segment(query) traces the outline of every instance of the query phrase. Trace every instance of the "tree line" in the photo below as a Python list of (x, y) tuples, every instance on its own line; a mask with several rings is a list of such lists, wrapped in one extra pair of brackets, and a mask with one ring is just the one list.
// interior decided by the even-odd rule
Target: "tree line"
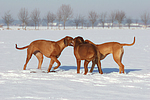
[[(47, 24), (47, 28), (48, 30), (51, 22), (53, 24), (54, 20), (58, 20), (58, 27), (60, 30), (60, 23), (62, 20), (65, 30), (66, 21), (71, 20), (69, 19), (73, 18), (73, 10), (70, 5), (68, 5), (62, 4), (58, 9), (56, 14), (53, 13), (49, 11), (42, 20), (40, 16), (40, 11), (39, 9), (35, 9), (29, 14), (28, 10), (24, 8), (21, 8), (18, 14), (18, 18), (22, 23), (22, 29), (23, 27), (26, 31), (26, 27), (31, 20), (34, 25), (36, 30), (37, 25), (39, 28), (40, 22), (41, 20), (45, 22)], [(109, 22), (110, 25), (108, 26), (113, 27), (114, 21), (117, 21), (120, 29), (122, 23), (126, 18), (126, 22), (129, 28), (130, 28), (131, 22), (132, 24), (132, 19), (130, 17), (126, 17), (126, 15), (124, 11), (119, 11), (119, 10), (117, 11), (112, 11), (109, 15), (105, 12), (98, 14), (94, 11), (90, 11), (88, 14), (88, 18), (87, 18), (92, 25), (92, 28), (94, 28), (94, 25), (96, 21), (99, 21), (104, 29), (105, 25), (106, 24), (104, 23)], [(86, 20), (85, 16), (83, 16), (79, 14), (79, 15), (74, 16), (73, 24), (74, 22), (76, 26), (77, 29), (80, 23), (81, 24), (83, 29), (83, 25), (84, 25)], [(10, 11), (7, 11), (2, 18), (7, 25), (7, 29), (9, 29), (9, 26), (14, 20), (11, 14), (10, 15)], [(149, 22), (150, 18), (149, 13), (144, 12), (141, 16), (140, 15), (141, 20), (147, 29), (148, 20)], [(88, 25), (90, 23), (87, 23), (87, 27)], [(51, 25), (51, 29), (52, 27), (53, 25)]]

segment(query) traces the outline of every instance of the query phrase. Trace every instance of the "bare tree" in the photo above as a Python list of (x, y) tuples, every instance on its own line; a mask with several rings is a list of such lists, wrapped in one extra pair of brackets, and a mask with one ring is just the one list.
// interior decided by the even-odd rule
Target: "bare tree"
[(141, 19), (143, 22), (145, 26), (145, 28), (147, 28), (147, 24), (150, 19), (149, 13), (147, 13), (145, 12), (142, 16), (141, 14)]
[(124, 19), (126, 16), (125, 17), (125, 12), (121, 11), (117, 11), (116, 14), (115, 18), (118, 22), (119, 26), (120, 29), (121, 25), (121, 24)]
[(66, 21), (70, 19), (70, 17), (71, 19), (73, 15), (73, 11), (70, 5), (68, 5), (62, 4), (62, 6), (58, 9), (58, 13), (59, 11), (61, 13), (61, 17), (64, 24), (64, 30), (65, 28)]
[(113, 28), (113, 24), (115, 20), (116, 12), (114, 11), (113, 10), (109, 16), (110, 20), (112, 24), (111, 28), (112, 26)]
[(35, 11), (34, 9), (32, 13), (31, 11), (31, 17), (30, 15), (32, 22), (33, 20), (34, 26), (35, 24), (35, 28), (36, 30), (36, 25), (40, 26), (39, 25), (41, 20), (40, 17), (40, 13), (39, 9), (35, 9)]
[(85, 24), (85, 21), (84, 16), (81, 16), (81, 21), (80, 21), (82, 25), (82, 30), (83, 28), (83, 24)]
[(107, 26), (108, 28), (112, 27), (112, 24), (110, 19), (107, 19)]
[(62, 16), (60, 8), (57, 12), (57, 19), (59, 22), (58, 27), (60, 30), (60, 21), (62, 20)]
[(98, 18), (98, 14), (95, 12), (94, 11), (90, 11), (89, 14), (89, 20), (90, 20), (92, 24), (92, 28), (94, 28), (94, 24), (97, 20)]
[(49, 29), (50, 17), (50, 13), (49, 11), (43, 20), (46, 22), (47, 26), (47, 29)]
[(138, 27), (138, 19), (135, 20), (136, 24), (136, 27)]
[(49, 11), (47, 14), (46, 18), (45, 19), (47, 23), (47, 29), (49, 29), (49, 24), (51, 24), (51, 28), (52, 30), (53, 22), (56, 18), (55, 14), (54, 14)]
[(89, 27), (89, 23), (87, 21), (86, 26), (87, 24), (87, 30)]
[(54, 13), (50, 13), (50, 17), (51, 27), (52, 30), (54, 20), (56, 19), (56, 15)]
[(9, 29), (9, 25), (15, 20), (12, 18), (12, 14), (11, 16), (10, 11), (9, 11), (5, 13), (3, 17), (2, 17), (4, 21), (7, 25), (7, 29)]
[(22, 9), (19, 11), (18, 17), (21, 22), (22, 22), (23, 26), (22, 29), (25, 25), (25, 29), (26, 31), (26, 27), (28, 23), (29, 17), (28, 11), (24, 8), (20, 8)]
[(132, 19), (130, 18), (128, 18), (126, 19), (127, 25), (129, 28), (130, 29), (132, 21)]
[(74, 20), (74, 22), (76, 25), (76, 29), (78, 29), (78, 26), (81, 21), (81, 16), (79, 15), (77, 15)]
[(39, 17), (38, 24), (38, 30), (40, 25), (42, 23), (42, 19), (40, 18)]
[(101, 13), (100, 16), (100, 21), (102, 24), (103, 29), (106, 21), (107, 13)]

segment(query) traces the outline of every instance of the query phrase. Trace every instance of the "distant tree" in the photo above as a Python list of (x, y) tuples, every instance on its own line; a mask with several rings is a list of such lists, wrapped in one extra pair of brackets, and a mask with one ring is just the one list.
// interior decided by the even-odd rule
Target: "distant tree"
[(56, 17), (59, 22), (58, 27), (60, 30), (60, 23), (62, 20), (62, 16), (60, 8), (57, 12), (57, 17)]
[(105, 20), (107, 21), (107, 26), (108, 28), (112, 27), (112, 24), (110, 19)]
[(7, 25), (7, 29), (9, 29), (9, 25), (15, 20), (12, 18), (12, 14), (11, 16), (10, 11), (9, 11), (5, 13), (3, 17), (2, 17), (4, 21)]
[(22, 28), (25, 26), (25, 31), (26, 29), (26, 27), (28, 23), (29, 18), (29, 14), (27, 10), (25, 8), (21, 8), (18, 15), (19, 20), (22, 22), (23, 27)]
[(78, 29), (78, 26), (81, 21), (81, 16), (79, 15), (77, 15), (74, 20), (74, 22), (76, 25), (76, 29)]
[(130, 29), (132, 21), (132, 19), (131, 18), (127, 18), (126, 21), (127, 25), (129, 28)]
[(51, 22), (51, 30), (53, 26), (53, 22), (56, 18), (55, 14), (54, 14), (49, 11), (47, 15), (45, 21), (46, 19), (47, 25), (47, 29), (49, 29), (49, 25)]
[(51, 27), (52, 30), (54, 20), (56, 19), (56, 15), (54, 13), (50, 13), (50, 17)]
[(100, 16), (100, 21), (102, 24), (103, 29), (106, 21), (107, 13), (101, 13)]
[(112, 24), (111, 28), (112, 26), (113, 28), (113, 24), (115, 20), (116, 12), (114, 11), (113, 10), (109, 16), (110, 21)]
[(73, 15), (73, 11), (70, 5), (68, 5), (62, 4), (62, 5), (58, 10), (58, 12), (60, 12), (62, 20), (64, 24), (64, 30), (65, 28), (66, 21), (70, 19), (70, 17), (71, 19)]
[(42, 23), (42, 19), (40, 18), (39, 17), (38, 24), (38, 30), (40, 25)]
[(86, 26), (87, 24), (87, 30), (89, 27), (89, 23), (87, 21)]
[(97, 20), (98, 18), (98, 14), (95, 12), (94, 11), (90, 11), (89, 14), (89, 20), (90, 20), (92, 24), (92, 28), (94, 28), (94, 24)]
[(125, 17), (125, 12), (123, 11), (117, 11), (116, 14), (115, 18), (118, 22), (119, 26), (120, 29), (121, 25), (121, 24), (124, 19), (126, 16)]
[(136, 24), (136, 27), (138, 27), (138, 19), (135, 20)]
[(149, 13), (147, 13), (145, 12), (142, 16), (141, 14), (141, 19), (143, 22), (145, 26), (145, 28), (147, 28), (147, 24), (150, 19), (150, 17)]
[(80, 20), (82, 27), (83, 30), (83, 24), (85, 24), (85, 21), (84, 16), (81, 16), (81, 22)]
[(40, 26), (39, 25), (41, 20), (40, 17), (40, 13), (39, 9), (34, 9), (31, 13), (30, 18), (31, 16), (31, 19), (33, 22), (35, 26), (35, 30), (36, 29), (36, 25)]
[(49, 11), (43, 20), (46, 22), (47, 26), (47, 29), (49, 29), (50, 17), (50, 13)]

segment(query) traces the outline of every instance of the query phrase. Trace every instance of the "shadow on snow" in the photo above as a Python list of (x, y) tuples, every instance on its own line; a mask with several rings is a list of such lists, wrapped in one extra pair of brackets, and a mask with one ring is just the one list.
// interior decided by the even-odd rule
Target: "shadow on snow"
[[(119, 69), (117, 68), (102, 68), (103, 73), (108, 74), (114, 72), (119, 72)], [(76, 71), (77, 67), (75, 66), (60, 66), (59, 68), (63, 70), (67, 71), (71, 69), (75, 69)], [(125, 69), (125, 73), (127, 74), (134, 71), (139, 71), (142, 69)], [(98, 73), (98, 69), (96, 66), (93, 71), (94, 73)], [(84, 69), (84, 67), (80, 67), (80, 69)], [(91, 67), (89, 67), (88, 69), (89, 71)]]

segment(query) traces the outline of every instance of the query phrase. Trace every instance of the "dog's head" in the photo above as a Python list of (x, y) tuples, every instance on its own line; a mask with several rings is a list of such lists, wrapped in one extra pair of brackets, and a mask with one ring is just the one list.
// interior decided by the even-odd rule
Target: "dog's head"
[(64, 44), (67, 46), (73, 46), (74, 44), (73, 38), (69, 36), (66, 36), (64, 39)]
[(82, 37), (78, 36), (79, 37), (75, 37), (74, 40), (75, 45), (78, 45), (84, 43), (84, 39)]

